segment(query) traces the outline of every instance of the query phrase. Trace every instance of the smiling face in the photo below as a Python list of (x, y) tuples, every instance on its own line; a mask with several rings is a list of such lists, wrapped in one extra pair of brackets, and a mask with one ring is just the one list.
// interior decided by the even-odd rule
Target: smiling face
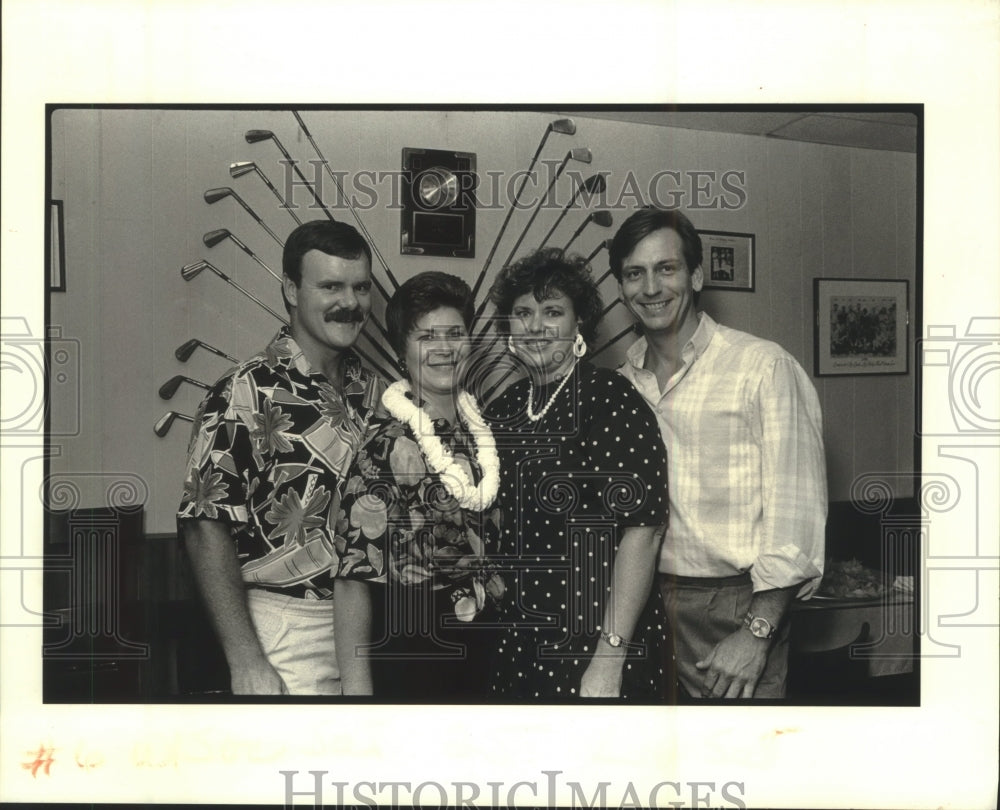
[(578, 320), (571, 299), (557, 289), (553, 289), (548, 297), (539, 302), (531, 292), (514, 299), (509, 326), (515, 351), (538, 371), (542, 382), (548, 382), (568, 371), (574, 360), (572, 348), (578, 327)]
[(468, 333), (461, 312), (451, 307), (441, 307), (425, 314), (416, 320), (412, 331), (407, 335), (404, 356), (407, 371), (414, 394), (420, 400), (453, 393), (459, 384), (461, 369), (469, 353)]
[(683, 346), (696, 329), (697, 319), (693, 295), (701, 290), (703, 282), (702, 267), (689, 269), (684, 257), (682, 239), (674, 229), (665, 228), (653, 232), (638, 242), (633, 250), (623, 261), (619, 290), (622, 300), (641, 324), (646, 335), (675, 334)]
[(323, 368), (327, 361), (354, 345), (371, 311), (371, 284), (370, 265), (367, 258), (349, 259), (329, 255), (318, 250), (310, 250), (301, 259), (301, 282), (298, 286), (287, 276), (283, 276), (283, 289), (291, 308), (291, 335), (313, 366)]

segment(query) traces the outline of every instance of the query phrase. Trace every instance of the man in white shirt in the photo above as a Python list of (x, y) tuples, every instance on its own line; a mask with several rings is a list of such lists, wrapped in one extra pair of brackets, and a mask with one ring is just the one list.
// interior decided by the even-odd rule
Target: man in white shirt
[(622, 224), (609, 249), (611, 269), (618, 281), (621, 298), (636, 318), (643, 335), (631, 348), (621, 369), (655, 410), (667, 450), (670, 517), (659, 560), (660, 585), (672, 631), (679, 682), (692, 697), (733, 698), (779, 698), (785, 696), (788, 644), (787, 610), (793, 599), (811, 596), (822, 577), (827, 494), (820, 408), (815, 389), (799, 363), (777, 344), (722, 326), (695, 308), (703, 280), (701, 240), (693, 224), (680, 211), (642, 208)]

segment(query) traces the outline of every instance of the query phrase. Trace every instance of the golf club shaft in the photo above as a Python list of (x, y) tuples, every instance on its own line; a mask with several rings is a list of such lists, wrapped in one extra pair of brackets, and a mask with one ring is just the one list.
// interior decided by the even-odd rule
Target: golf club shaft
[(599, 354), (609, 348), (629, 334), (634, 332), (635, 328), (634, 325), (629, 325), (592, 354), (591, 359), (595, 358)]
[(297, 216), (294, 210), (294, 206), (283, 196), (258, 166), (254, 163), (254, 171), (262, 180), (268, 188), (281, 204), (281, 208), (287, 211), (298, 224), (303, 224), (301, 219)]
[(502, 265), (506, 266), (510, 263), (528, 232), (543, 204), (545, 199), (561, 175), (567, 164), (570, 156), (568, 153), (559, 166), (556, 172), (534, 210), (529, 220), (507, 258)]
[(284, 248), (284, 242), (243, 199), (234, 193), (233, 196), (237, 201), (247, 212), (268, 234), (280, 247)]
[(530, 176), (552, 129), (551, 122), (547, 127), (525, 173), (522, 177), (516, 192), (482, 269), (481, 273), (474, 286), (472, 292), (473, 300), (478, 293), (499, 244), (504, 234), (527, 181)]
[(288, 321), (274, 310), (262, 301), (209, 262), (204, 261), (205, 267), (213, 272), (225, 282), (235, 288), (245, 296), (279, 320), (283, 324), (287, 325)]
[(581, 185), (574, 194), (568, 204), (564, 208), (553, 225), (542, 240), (540, 247), (544, 247), (556, 229), (565, 217), (570, 209), (574, 204), (585, 187), (581, 184)]
[(336, 186), (340, 195), (346, 202), (360, 229), (385, 272), (394, 289), (398, 289), (400, 285), (393, 275), (388, 265), (361, 219), (354, 205), (345, 193), (339, 178), (333, 173), (325, 157), (319, 148), (299, 113), (293, 110), (292, 112), (306, 137)]
[(282, 280), (257, 254), (237, 237), (229, 231), (229, 238), (244, 252), (253, 260), (265, 270), (276, 280), (280, 283)]
[(304, 185), (306, 186), (315, 200), (329, 219), (335, 222), (335, 218), (318, 194), (315, 188), (304, 175), (298, 166), (298, 162), (294, 160), (274, 133), (271, 133), (271, 139), (284, 157), (286, 162), (290, 165)]

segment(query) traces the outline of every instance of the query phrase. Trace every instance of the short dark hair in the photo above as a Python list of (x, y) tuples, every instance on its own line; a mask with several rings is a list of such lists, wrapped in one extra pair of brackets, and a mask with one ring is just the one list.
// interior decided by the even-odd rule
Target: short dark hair
[(624, 221), (611, 241), (608, 249), (611, 272), (619, 283), (622, 279), (623, 262), (633, 251), (639, 242), (654, 232), (663, 229), (671, 229), (676, 231), (682, 242), (682, 250), (688, 271), (693, 273), (702, 263), (703, 253), (701, 238), (692, 222), (680, 210), (657, 208), (653, 206), (647, 206), (634, 213)]
[(603, 309), (603, 300), (592, 276), (591, 268), (585, 258), (577, 254), (567, 255), (560, 248), (542, 248), (531, 253), (502, 269), (492, 287), (489, 296), (499, 317), (496, 323), (497, 332), (509, 335), (508, 317), (512, 314), (514, 300), (530, 292), (539, 302), (559, 291), (570, 299), (576, 316), (579, 320), (579, 331), (588, 345), (593, 344)]
[(414, 330), (416, 321), (428, 313), (443, 307), (453, 308), (460, 313), (467, 330), (471, 329), (474, 316), (474, 304), (472, 292), (468, 284), (456, 276), (438, 271), (426, 271), (417, 274), (406, 281), (394, 292), (387, 304), (385, 312), (386, 329), (390, 345), (398, 357), (404, 357), (407, 336)]
[[(302, 259), (307, 252), (314, 250), (348, 260), (355, 260), (365, 256), (371, 266), (372, 254), (371, 249), (366, 241), (354, 227), (344, 222), (325, 220), (313, 220), (300, 225), (292, 231), (284, 245), (282, 260), (282, 272), (293, 281), (296, 287), (301, 286)], [(290, 310), (290, 303), (285, 299), (285, 308)]]

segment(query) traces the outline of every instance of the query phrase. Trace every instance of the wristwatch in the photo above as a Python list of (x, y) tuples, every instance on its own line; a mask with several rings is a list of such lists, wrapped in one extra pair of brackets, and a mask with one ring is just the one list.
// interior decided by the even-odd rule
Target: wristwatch
[(748, 630), (756, 637), (762, 639), (770, 639), (774, 634), (775, 628), (770, 621), (765, 618), (753, 615), (749, 610), (744, 618), (744, 623)]
[(606, 641), (610, 646), (616, 648), (629, 646), (629, 642), (618, 634), (605, 632), (601, 631), (600, 637)]

